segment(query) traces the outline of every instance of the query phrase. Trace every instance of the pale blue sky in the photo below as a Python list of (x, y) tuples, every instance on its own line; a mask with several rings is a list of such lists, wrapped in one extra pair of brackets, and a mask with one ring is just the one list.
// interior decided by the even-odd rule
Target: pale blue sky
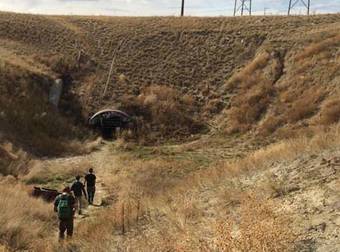
[[(181, 0), (0, 0), (0, 10), (31, 13), (54, 14), (65, 14), (94, 15), (112, 15), (135, 16), (164, 15), (178, 15), (181, 3)], [(233, 12), (234, 0), (186, 0), (186, 14), (193, 16), (207, 16), (232, 15)], [(266, 7), (266, 14), (284, 14), (286, 13), (289, 0), (253, 0), (253, 10), (254, 14), (263, 14)], [(311, 13), (333, 13), (340, 12), (340, 0), (311, 0)], [(294, 14), (304, 13), (302, 9), (296, 8)]]

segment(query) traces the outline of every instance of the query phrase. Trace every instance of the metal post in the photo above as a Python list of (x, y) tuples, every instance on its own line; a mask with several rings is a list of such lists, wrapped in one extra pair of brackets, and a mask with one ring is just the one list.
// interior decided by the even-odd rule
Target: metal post
[(310, 15), (310, 0), (308, 0), (307, 13), (307, 15)]
[(181, 13), (182, 18), (184, 15), (184, 10), (185, 0), (182, 0)]
[(252, 14), (252, 1), (250, 1), (249, 4), (249, 16), (253, 15)]
[(246, 0), (242, 0), (241, 14), (241, 16), (243, 16), (244, 10), (244, 1)]
[(235, 0), (234, 9), (234, 16), (236, 16), (237, 8), (237, 1), (239, 0)]
[(288, 13), (288, 17), (290, 14), (291, 8), (292, 0), (289, 0)]

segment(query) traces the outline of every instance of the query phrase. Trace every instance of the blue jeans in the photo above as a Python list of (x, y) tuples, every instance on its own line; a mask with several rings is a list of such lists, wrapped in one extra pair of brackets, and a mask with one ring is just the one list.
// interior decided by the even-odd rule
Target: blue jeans
[(91, 187), (89, 185), (87, 188), (88, 200), (89, 204), (93, 204), (94, 197), (95, 193), (95, 186)]

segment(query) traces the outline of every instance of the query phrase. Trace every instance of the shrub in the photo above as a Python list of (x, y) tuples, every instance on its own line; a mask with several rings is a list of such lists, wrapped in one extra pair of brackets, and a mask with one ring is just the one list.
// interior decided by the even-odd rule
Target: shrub
[(260, 135), (264, 135), (265, 136), (269, 135), (275, 131), (282, 123), (283, 122), (281, 118), (274, 116), (268, 116), (259, 127), (259, 129), (258, 131)]
[(261, 117), (266, 111), (268, 106), (270, 103), (274, 90), (273, 86), (265, 80), (258, 79), (259, 84), (255, 85), (251, 88), (247, 90), (243, 96), (237, 96), (232, 102), (232, 108), (228, 112), (229, 126), (227, 130), (231, 133), (236, 132), (243, 132), (251, 128), (252, 124), (258, 121)]
[[(148, 139), (152, 138), (150, 134), (152, 132), (147, 133), (147, 131), (154, 131), (154, 138), (163, 138), (181, 136), (187, 136), (191, 134), (197, 133), (203, 129), (203, 123), (198, 121), (195, 117), (195, 113), (197, 110), (194, 100), (190, 95), (183, 95), (176, 89), (170, 87), (155, 85), (151, 85), (151, 86), (144, 88), (139, 96), (126, 96), (121, 99), (121, 105), (122, 109), (139, 118), (138, 125), (140, 129), (144, 131), (145, 134), (148, 134)], [(160, 135), (156, 135), (158, 131)]]
[(241, 85), (245, 86), (254, 83), (253, 78), (253, 77), (256, 73), (256, 71), (264, 68), (267, 64), (270, 59), (270, 54), (266, 52), (260, 54), (241, 71), (233, 76), (226, 84), (226, 88), (229, 89), (233, 89), (240, 86)]
[(324, 98), (324, 91), (320, 90), (318, 87), (314, 87), (304, 91), (301, 95), (296, 94), (295, 99), (291, 104), (285, 115), (287, 121), (292, 123), (310, 117), (315, 114), (318, 108), (320, 103)]
[(335, 123), (337, 123), (340, 119), (340, 99), (333, 99), (328, 101), (322, 106), (320, 114), (320, 123), (325, 125), (329, 125)]
[(317, 43), (313, 43), (304, 49), (303, 52), (302, 52), (295, 57), (296, 60), (301, 61), (309, 57), (311, 57), (320, 53), (324, 51), (329, 50), (330, 47), (337, 45), (340, 43), (340, 36), (334, 36), (332, 37)]

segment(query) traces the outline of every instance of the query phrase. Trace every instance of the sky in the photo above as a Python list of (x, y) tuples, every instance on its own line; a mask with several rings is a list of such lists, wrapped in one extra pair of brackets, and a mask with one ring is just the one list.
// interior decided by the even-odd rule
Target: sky
[[(179, 15), (182, 0), (0, 0), (0, 11), (10, 11), (26, 13), (43, 14), (80, 15), (101, 15), (124, 16), (151, 16), (164, 15), (168, 16)], [(234, 0), (185, 0), (185, 9), (186, 15), (195, 16), (208, 16), (233, 15)], [(253, 14), (262, 15), (265, 13), (275, 15), (281, 14), (286, 14), (289, 0), (253, 0)], [(326, 13), (333, 13), (340, 12), (340, 0), (311, 0), (311, 13), (315, 14)], [(302, 1), (308, 2), (307, 0), (293, 0), (298, 2), (292, 14), (304, 14), (306, 10), (302, 8)], [(243, 0), (236, 0), (240, 2)]]

